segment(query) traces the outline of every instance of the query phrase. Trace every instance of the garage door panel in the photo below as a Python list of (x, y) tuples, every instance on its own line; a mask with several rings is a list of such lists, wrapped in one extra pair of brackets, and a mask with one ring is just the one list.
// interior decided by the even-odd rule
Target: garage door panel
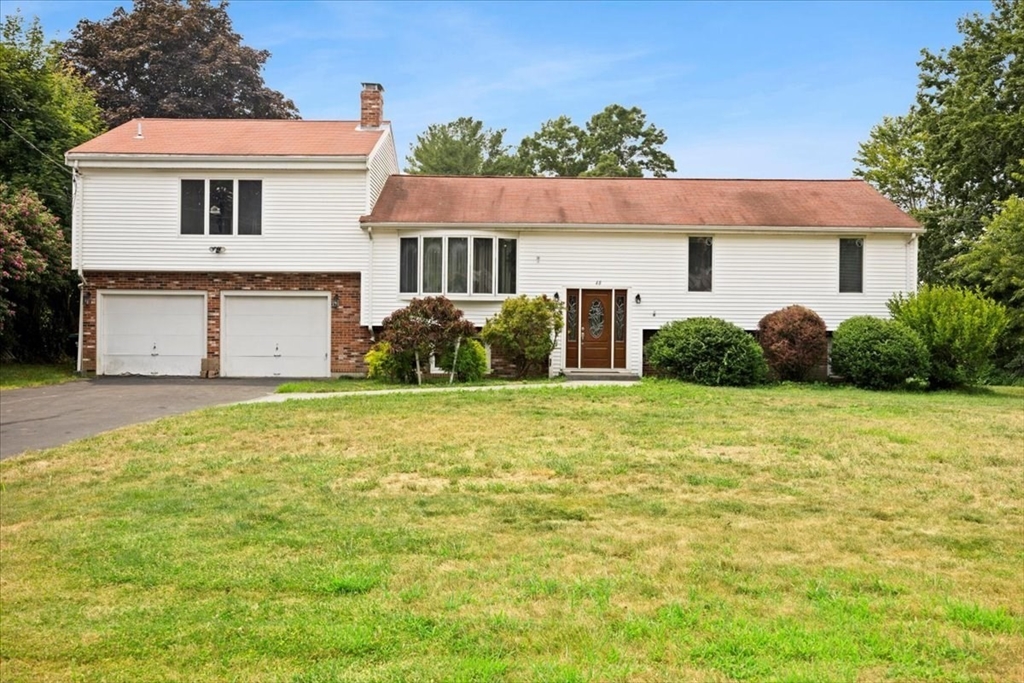
[(225, 295), (223, 311), (223, 335), (221, 373), (226, 376), (322, 377), (330, 375), (329, 346), (329, 322), (330, 310), (327, 297), (322, 295), (306, 296), (257, 295), (253, 296)]
[(100, 344), (98, 370), (105, 374), (177, 375), (194, 376), (200, 375), (202, 360), (206, 355), (205, 298), (202, 294), (175, 295), (163, 293), (145, 294), (125, 294), (103, 292), (99, 325)]

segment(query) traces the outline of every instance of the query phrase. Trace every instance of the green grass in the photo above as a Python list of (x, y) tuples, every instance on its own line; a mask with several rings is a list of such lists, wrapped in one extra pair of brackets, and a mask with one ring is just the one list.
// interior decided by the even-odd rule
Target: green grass
[(873, 393), (844, 388), (792, 386), (738, 390), (645, 381), (640, 387), (542, 388), (528, 392), (404, 394), (226, 407), (158, 421), (1, 462), (0, 681), (281, 681), (291, 683), (415, 681), (833, 681), (1018, 681), (1024, 675), (1024, 389), (1001, 389), (971, 393)]
[(442, 387), (490, 386), (525, 383), (536, 384), (558, 383), (564, 381), (564, 378), (533, 378), (526, 380), (513, 380), (498, 377), (488, 378), (478, 382), (457, 383), (449, 385), (447, 377), (433, 376), (425, 379), (423, 385), (407, 384), (394, 384), (375, 379), (341, 377), (336, 379), (324, 380), (307, 380), (287, 382), (277, 387), (276, 393), (336, 393), (380, 390), (444, 388)]
[(0, 366), (0, 390), (14, 389), (27, 387), (59, 384), (77, 379), (73, 362), (57, 364), (33, 364), (11, 363), (3, 362)]

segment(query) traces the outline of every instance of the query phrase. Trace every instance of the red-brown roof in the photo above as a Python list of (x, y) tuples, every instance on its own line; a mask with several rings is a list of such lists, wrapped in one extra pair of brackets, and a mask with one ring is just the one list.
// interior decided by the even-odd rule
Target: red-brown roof
[(715, 226), (897, 228), (920, 229), (918, 223), (862, 180), (760, 180), (498, 177), (447, 177), (396, 175), (389, 178), (371, 214), (361, 219), (366, 224), (445, 224)]
[[(358, 130), (359, 121), (256, 120), (246, 119), (136, 119), (111, 130), (70, 150), (69, 154), (212, 155), (239, 156), (367, 156), (382, 134), (382, 130)], [(142, 139), (136, 137), (140, 123), (142, 127)]]

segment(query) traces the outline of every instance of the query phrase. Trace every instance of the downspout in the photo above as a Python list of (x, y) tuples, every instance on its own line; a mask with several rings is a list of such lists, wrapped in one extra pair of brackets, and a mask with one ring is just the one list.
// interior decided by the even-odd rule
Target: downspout
[(79, 319), (77, 343), (77, 354), (76, 371), (78, 375), (83, 375), (84, 322), (84, 300), (85, 288), (88, 284), (84, 275), (82, 264), (82, 247), (83, 243), (82, 234), (83, 226), (80, 216), (79, 203), (81, 195), (79, 166), (79, 162), (75, 160), (72, 172), (72, 228), (73, 238), (77, 244), (76, 255), (77, 274), (80, 280), (78, 285), (79, 293)]
[(376, 342), (373, 326), (373, 282), (374, 260), (374, 249), (373, 230), (372, 226), (367, 226), (367, 233), (370, 241), (369, 248), (369, 266), (367, 270), (367, 282), (368, 284), (366, 296), (367, 304), (370, 312), (368, 317), (366, 326), (369, 332), (371, 342)]

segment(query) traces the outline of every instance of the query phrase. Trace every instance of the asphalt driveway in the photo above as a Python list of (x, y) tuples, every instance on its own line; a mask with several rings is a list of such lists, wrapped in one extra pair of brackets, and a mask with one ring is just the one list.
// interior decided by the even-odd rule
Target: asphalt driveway
[(26, 451), (54, 447), (75, 440), (120, 427), (210, 406), (233, 403), (270, 394), (282, 381), (270, 379), (225, 379), (124, 377), (91, 379), (44, 387), (4, 390), (0, 395), (0, 460)]

